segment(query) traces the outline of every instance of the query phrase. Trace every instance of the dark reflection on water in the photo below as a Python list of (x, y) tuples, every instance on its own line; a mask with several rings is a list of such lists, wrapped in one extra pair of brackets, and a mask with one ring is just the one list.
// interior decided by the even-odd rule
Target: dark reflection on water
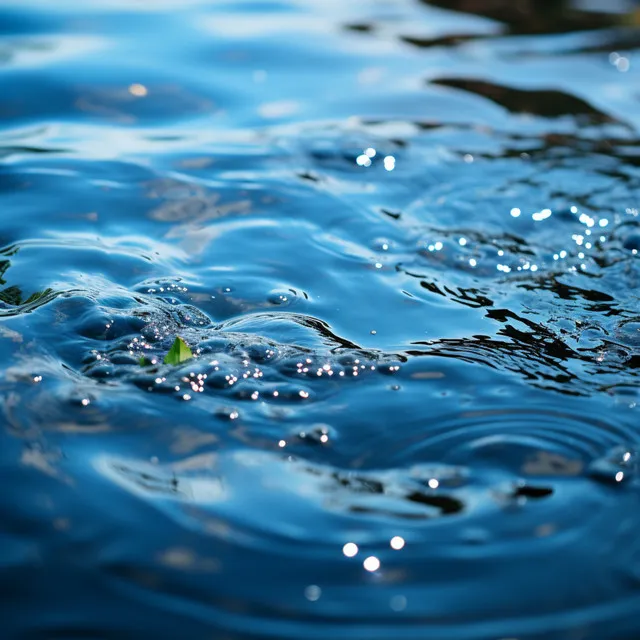
[(421, 0), (424, 4), (462, 12), (468, 12), (493, 19), (503, 23), (508, 34), (537, 34), (562, 33), (635, 24), (634, 4), (625, 0), (599, 0), (583, 2), (575, 2), (571, 0), (519, 0), (513, 3), (506, 0), (482, 0), (478, 2), (471, 0)]
[[(1, 406), (0, 580), (3, 637), (11, 638), (420, 639), (448, 640), (635, 639), (640, 636), (639, 496), (640, 290), (638, 11), (636, 2), (337, 0), (229, 1), (9, 0), (0, 7), (0, 207), (0, 385)], [(177, 334), (187, 340), (197, 357), (174, 368), (161, 362)]]

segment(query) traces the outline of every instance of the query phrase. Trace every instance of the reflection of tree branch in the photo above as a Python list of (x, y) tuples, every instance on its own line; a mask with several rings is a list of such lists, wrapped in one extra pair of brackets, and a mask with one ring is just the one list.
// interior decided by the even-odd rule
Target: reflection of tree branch
[(0, 292), (0, 301), (13, 306), (25, 306), (36, 302), (47, 296), (53, 292), (52, 288), (47, 288), (46, 290), (35, 292), (24, 301), (22, 291), (19, 286), (10, 286), (1, 291)]
[[(52, 293), (54, 298), (57, 294), (50, 288), (32, 293), (28, 298), (24, 299), (22, 289), (16, 285), (12, 285), (0, 291), (0, 302), (16, 307), (31, 305), (39, 301), (46, 302), (45, 298), (48, 298)], [(0, 260), (0, 284), (7, 284), (5, 274), (11, 265), (11, 261), (7, 259)], [(11, 245), (0, 251), (0, 255), (9, 256), (15, 256), (18, 252), (20, 247), (16, 245)]]
[(499, 105), (513, 113), (525, 113), (547, 118), (567, 116), (586, 120), (593, 123), (613, 123), (622, 124), (607, 114), (600, 111), (585, 101), (572, 95), (556, 90), (523, 90), (479, 80), (460, 78), (442, 78), (431, 81), (430, 83), (458, 89), (469, 92), (487, 99)]
[[(286, 313), (286, 319), (292, 321), (301, 326), (309, 328), (325, 338), (338, 347), (335, 348), (344, 348), (358, 350), (362, 349), (360, 346), (334, 333), (329, 324), (322, 320), (308, 315), (293, 313)], [(282, 319), (283, 314), (258, 313), (251, 316), (254, 318), (269, 318), (267, 319), (277, 318)], [(217, 328), (222, 328), (226, 331), (234, 328), (235, 321), (227, 321)], [(240, 321), (244, 321), (248, 318), (244, 316)]]
[(6, 284), (6, 281), (3, 276), (11, 264), (9, 260), (4, 260), (0, 261), (0, 284)]
[(609, 0), (602, 0), (600, 4), (601, 11), (584, 11), (576, 8), (571, 0), (520, 0), (516, 3), (512, 0), (420, 0), (425, 4), (486, 17), (506, 24), (511, 34), (559, 33), (596, 29), (632, 24), (635, 16), (637, 20), (638, 10), (631, 11), (627, 14), (611, 12), (607, 12), (610, 6)]
[(0, 292), (0, 301), (1, 301), (14, 306), (19, 306), (22, 301), (22, 292), (20, 288), (16, 286), (10, 286), (1, 291)]
[(579, 383), (580, 379), (561, 363), (574, 357), (579, 360), (585, 359), (562, 343), (556, 340), (555, 349), (530, 335), (525, 343), (518, 340), (528, 334), (515, 335), (507, 330), (503, 335), (510, 337), (511, 341), (493, 339), (486, 336), (476, 336), (472, 338), (454, 339), (444, 339), (432, 342), (414, 342), (415, 346), (424, 345), (427, 349), (412, 349), (405, 352), (410, 356), (439, 356), (487, 366), (493, 369), (502, 369), (517, 373), (536, 386), (546, 386), (542, 382), (553, 383), (553, 389), (567, 395), (585, 395), (584, 389), (571, 388), (567, 385)]

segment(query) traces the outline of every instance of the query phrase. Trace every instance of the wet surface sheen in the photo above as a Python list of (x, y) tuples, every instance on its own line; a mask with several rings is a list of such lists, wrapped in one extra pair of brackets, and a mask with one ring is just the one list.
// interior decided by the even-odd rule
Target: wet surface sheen
[[(0, 329), (2, 424), (0, 435), (0, 578), (3, 637), (19, 640), (130, 638), (433, 640), (629, 640), (640, 637), (640, 478), (638, 474), (640, 367), (640, 139), (638, 8), (631, 2), (432, 2), (413, 0), (8, 1), (0, 6)], [(175, 367), (159, 364), (177, 334), (187, 340), (197, 359)]]

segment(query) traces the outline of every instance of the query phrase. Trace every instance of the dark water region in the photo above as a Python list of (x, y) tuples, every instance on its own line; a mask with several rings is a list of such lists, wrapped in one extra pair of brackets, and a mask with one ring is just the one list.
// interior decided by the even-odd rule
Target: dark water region
[[(94, 639), (629, 640), (640, 638), (640, 216), (640, 5), (622, 0), (440, 0), (5, 0), (0, 7), (0, 388), (2, 416), (0, 435), (0, 637), (12, 640)], [(160, 363), (178, 334), (197, 356), (178, 367)]]

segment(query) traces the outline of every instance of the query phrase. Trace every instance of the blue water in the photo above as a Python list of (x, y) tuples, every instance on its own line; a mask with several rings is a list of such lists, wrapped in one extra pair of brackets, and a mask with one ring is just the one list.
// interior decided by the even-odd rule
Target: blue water
[[(459, 640), (632, 640), (640, 637), (640, 216), (640, 16), (638, 4), (616, 0), (533, 2), (376, 0), (6, 0), (0, 5), (0, 396), (0, 618), (3, 638), (13, 640), (94, 639)], [(177, 367), (160, 363), (177, 335), (188, 343), (197, 357)]]

